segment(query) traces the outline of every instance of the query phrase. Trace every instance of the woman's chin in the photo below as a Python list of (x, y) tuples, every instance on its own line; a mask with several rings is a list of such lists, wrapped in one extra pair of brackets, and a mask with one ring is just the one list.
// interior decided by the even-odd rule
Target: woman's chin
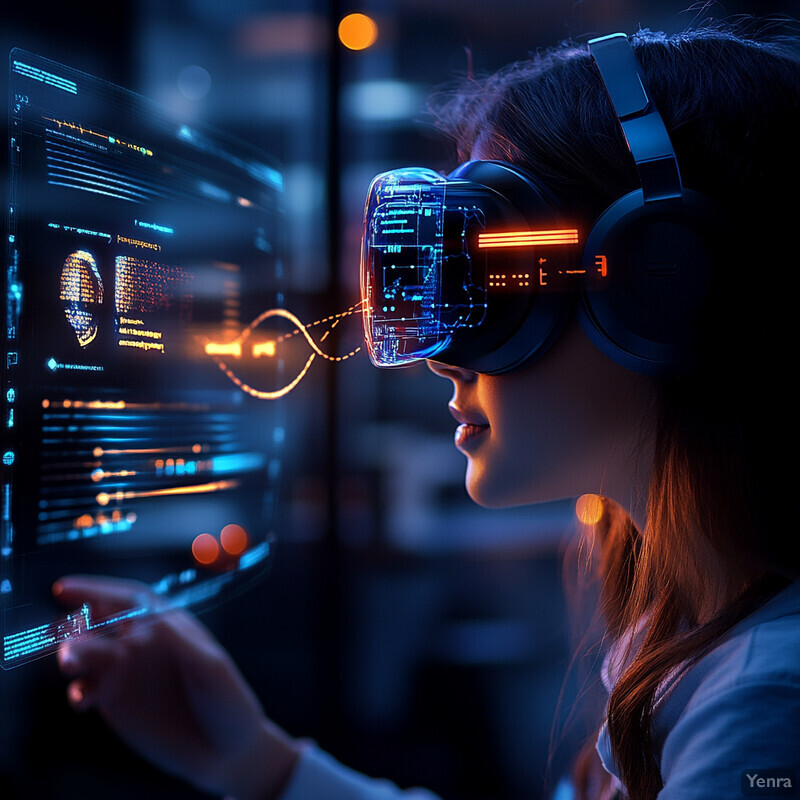
[(500, 480), (483, 469), (471, 459), (469, 459), (465, 479), (465, 488), (470, 499), (478, 505), (485, 508), (498, 509), (528, 504), (532, 501), (520, 496), (508, 482)]
[(579, 496), (587, 491), (600, 491), (591, 489), (581, 490), (579, 482), (553, 481), (551, 475), (524, 481), (515, 480), (519, 475), (499, 475), (496, 470), (488, 470), (479, 462), (469, 458), (465, 478), (465, 488), (470, 499), (479, 506), (489, 509), (500, 509), (547, 503)]

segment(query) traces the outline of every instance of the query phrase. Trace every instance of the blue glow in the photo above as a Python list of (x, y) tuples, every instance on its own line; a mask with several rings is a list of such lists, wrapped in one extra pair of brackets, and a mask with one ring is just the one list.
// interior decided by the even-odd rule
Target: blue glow
[(265, 541), (245, 553), (240, 557), (239, 564), (240, 569), (247, 569), (263, 561), (268, 557), (270, 550), (269, 542)]
[(404, 82), (391, 80), (357, 82), (345, 90), (344, 97), (345, 106), (351, 116), (358, 120), (374, 122), (411, 119), (420, 109), (424, 94), (416, 87)]
[(212, 459), (212, 469), (215, 474), (223, 474), (237, 472), (246, 472), (259, 469), (264, 465), (265, 459), (263, 453), (237, 453), (225, 456), (217, 456)]
[(174, 234), (174, 229), (171, 227), (161, 225), (154, 223), (150, 223), (135, 219), (134, 224), (138, 227), (142, 227), (166, 234)]
[(207, 181), (198, 181), (198, 190), (203, 194), (210, 198), (224, 202), (230, 202), (234, 199), (232, 193), (216, 185), (212, 184)]
[(105, 369), (103, 365), (64, 363), (60, 362), (53, 358), (51, 358), (46, 362), (48, 368), (52, 371), (64, 370), (90, 372), (101, 372)]

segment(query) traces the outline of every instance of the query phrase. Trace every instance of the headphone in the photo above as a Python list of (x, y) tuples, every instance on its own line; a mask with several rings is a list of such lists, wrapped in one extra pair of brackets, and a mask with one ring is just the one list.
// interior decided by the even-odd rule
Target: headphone
[[(638, 171), (641, 188), (618, 199), (598, 217), (586, 240), (582, 261), (589, 277), (581, 290), (580, 319), (584, 331), (600, 350), (625, 367), (647, 374), (667, 374), (685, 370), (702, 358), (702, 309), (712, 282), (713, 265), (725, 239), (725, 220), (717, 205), (705, 196), (683, 187), (676, 157), (661, 116), (650, 99), (640, 69), (626, 35), (621, 33), (589, 40), (589, 50), (597, 66)], [(609, 282), (601, 289), (593, 275), (607, 267)], [(610, 269), (613, 264), (623, 265), (621, 269)]]

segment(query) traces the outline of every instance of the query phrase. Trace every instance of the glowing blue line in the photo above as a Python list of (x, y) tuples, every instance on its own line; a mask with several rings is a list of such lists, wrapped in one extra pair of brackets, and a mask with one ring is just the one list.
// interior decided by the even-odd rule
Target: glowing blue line
[[(48, 142), (45, 146), (45, 152), (48, 154), (54, 154), (79, 160), (84, 161), (90, 164), (102, 164), (103, 162), (92, 152), (91, 156), (77, 147), (61, 141)], [(100, 151), (101, 154), (106, 155), (106, 150)], [(53, 155), (48, 155), (49, 159)]]
[(77, 94), (77, 83), (37, 68), (18, 61), (13, 61), (13, 67), (14, 71), (24, 76), (47, 84), (69, 92), (73, 94)]
[[(101, 163), (96, 165), (90, 161), (87, 165), (89, 169), (94, 169), (104, 177), (108, 177), (109, 182), (132, 186), (150, 194), (166, 198), (166, 195), (151, 188), (149, 184), (144, 184), (140, 182), (132, 182), (129, 177), (122, 173), (116, 172), (107, 168)], [(66, 164), (74, 168), (62, 167), (53, 168), (65, 171), (73, 171), (79, 174), (92, 175), (92, 172), (82, 172), (76, 168), (82, 166), (67, 158), (61, 158), (54, 156), (48, 156), (48, 161), (51, 165), (56, 162)]]
[[(123, 192), (127, 192), (131, 195), (140, 197), (143, 201), (151, 199), (148, 195), (141, 191), (136, 191), (140, 188), (127, 189), (126, 186), (136, 186), (112, 178), (108, 179), (103, 182), (86, 178), (72, 178), (75, 182), (86, 183), (95, 186), (99, 186)], [(68, 179), (72, 176), (59, 174), (59, 172), (73, 173), (77, 175), (84, 175), (99, 178), (105, 178), (105, 175), (95, 175), (91, 173), (75, 169), (69, 169), (61, 167), (50, 171), (50, 177)], [(112, 184), (120, 184), (116, 187)]]
[(65, 159), (72, 159), (73, 162), (83, 162), (90, 166), (96, 166), (99, 168), (107, 168), (107, 162), (103, 161), (101, 156), (107, 157), (107, 152), (101, 149), (96, 155), (95, 153), (87, 154), (75, 147), (60, 141), (54, 141), (46, 143), (45, 150), (47, 159), (52, 161), (55, 157), (60, 156)]
[(119, 199), (127, 200), (133, 202), (144, 203), (144, 201), (123, 195), (91, 188), (86, 186), (79, 186), (74, 184), (58, 182), (59, 181), (48, 180), (49, 185), (63, 186), (63, 187), (83, 190), (89, 192), (107, 196)]
[(264, 560), (269, 554), (270, 547), (268, 542), (263, 542), (245, 553), (240, 557), (239, 564), (240, 569), (246, 569)]

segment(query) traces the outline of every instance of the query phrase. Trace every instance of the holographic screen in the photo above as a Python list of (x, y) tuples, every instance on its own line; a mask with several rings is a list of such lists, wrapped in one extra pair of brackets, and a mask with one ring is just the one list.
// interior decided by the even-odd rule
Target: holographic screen
[[(283, 178), (273, 159), (208, 128), (183, 124), (141, 96), (33, 54), (15, 49), (10, 56), (8, 239), (5, 271), (6, 327), (2, 401), (2, 518), (0, 522), (0, 593), (4, 668), (11, 668), (51, 652), (73, 637), (111, 628), (117, 622), (149, 611), (134, 607), (110, 619), (95, 619), (87, 606), (68, 615), (51, 600), (51, 583), (69, 573), (108, 575), (145, 581), (171, 605), (196, 606), (223, 598), (268, 571), (276, 534), (276, 513), (285, 435), (284, 398), (321, 350), (302, 323), (283, 307)], [(291, 338), (303, 344), (303, 356), (293, 365), (285, 341)]]

